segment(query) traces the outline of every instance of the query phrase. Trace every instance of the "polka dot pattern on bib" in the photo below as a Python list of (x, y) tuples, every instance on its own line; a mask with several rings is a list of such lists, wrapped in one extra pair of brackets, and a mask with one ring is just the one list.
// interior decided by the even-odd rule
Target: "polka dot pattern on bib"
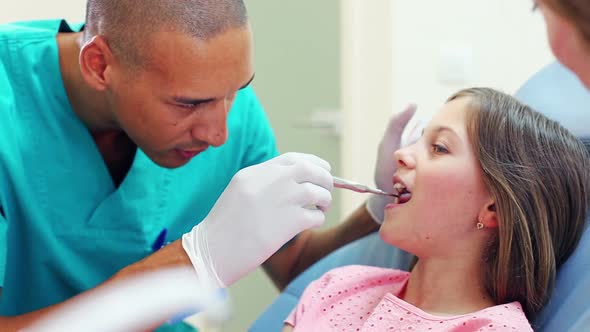
[(520, 305), (516, 302), (492, 307), (467, 315), (440, 317), (429, 314), (398, 298), (397, 295), (404, 289), (410, 273), (397, 270), (355, 265), (334, 269), (309, 285), (302, 296), (298, 305), (285, 322), (296, 327), (294, 331), (418, 331), (451, 331), (455, 332), (472, 331), (532, 331)]

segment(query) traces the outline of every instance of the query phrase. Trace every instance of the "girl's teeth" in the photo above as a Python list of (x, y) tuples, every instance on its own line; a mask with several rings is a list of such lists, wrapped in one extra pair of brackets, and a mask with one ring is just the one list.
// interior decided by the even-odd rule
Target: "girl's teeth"
[(405, 186), (400, 183), (395, 183), (394, 185), (394, 189), (399, 193), (401, 193), (405, 188)]

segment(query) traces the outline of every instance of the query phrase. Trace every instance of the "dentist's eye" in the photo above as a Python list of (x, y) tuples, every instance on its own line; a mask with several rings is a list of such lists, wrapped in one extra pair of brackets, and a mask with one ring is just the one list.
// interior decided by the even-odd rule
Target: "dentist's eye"
[(197, 107), (195, 106), (197, 105), (186, 104), (177, 104), (176, 106), (181, 109), (186, 110), (192, 110)]
[(447, 149), (443, 146), (439, 144), (432, 144), (432, 152), (436, 153), (437, 154), (445, 154), (449, 153), (448, 149)]
[(192, 111), (196, 110), (200, 108), (205, 105), (202, 103), (177, 103), (176, 106), (181, 109), (184, 110)]

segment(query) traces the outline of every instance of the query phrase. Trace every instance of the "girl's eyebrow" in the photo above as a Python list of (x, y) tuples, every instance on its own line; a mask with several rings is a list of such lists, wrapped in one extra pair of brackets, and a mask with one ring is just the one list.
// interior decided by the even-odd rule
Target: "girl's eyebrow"
[[(435, 133), (448, 132), (457, 137), (458, 137), (458, 135), (452, 128), (445, 126), (437, 126), (432, 129), (432, 131)], [(424, 135), (426, 129), (423, 129), (421, 134)]]
[(449, 132), (453, 135), (458, 137), (458, 135), (452, 128), (444, 126), (438, 126), (434, 128), (434, 132), (438, 133), (445, 132)]

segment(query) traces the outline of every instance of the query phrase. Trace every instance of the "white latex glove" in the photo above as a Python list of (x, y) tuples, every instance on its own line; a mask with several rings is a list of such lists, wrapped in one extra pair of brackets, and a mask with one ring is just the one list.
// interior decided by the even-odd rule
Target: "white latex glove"
[[(379, 145), (375, 173), (375, 184), (380, 189), (390, 193), (394, 192), (392, 180), (394, 174), (397, 168), (397, 164), (394, 159), (394, 152), (400, 148), (416, 141), (420, 135), (425, 123), (424, 121), (419, 121), (404, 137), (402, 142), (402, 135), (406, 129), (407, 125), (415, 114), (417, 107), (415, 104), (409, 104), (402, 112), (392, 116), (387, 127), (383, 138)], [(393, 202), (393, 197), (378, 195), (372, 195), (367, 201), (366, 206), (369, 213), (375, 221), (379, 224), (383, 222), (385, 206)]]
[(325, 212), (331, 204), (333, 184), (329, 163), (313, 155), (294, 153), (287, 153), (263, 163), (243, 169), (235, 175), (206, 218), (189, 232), (183, 235), (182, 244), (198, 274), (199, 279), (213, 287), (224, 287), (229, 286), (259, 266), (288, 241), (303, 230), (322, 225), (325, 220)]

